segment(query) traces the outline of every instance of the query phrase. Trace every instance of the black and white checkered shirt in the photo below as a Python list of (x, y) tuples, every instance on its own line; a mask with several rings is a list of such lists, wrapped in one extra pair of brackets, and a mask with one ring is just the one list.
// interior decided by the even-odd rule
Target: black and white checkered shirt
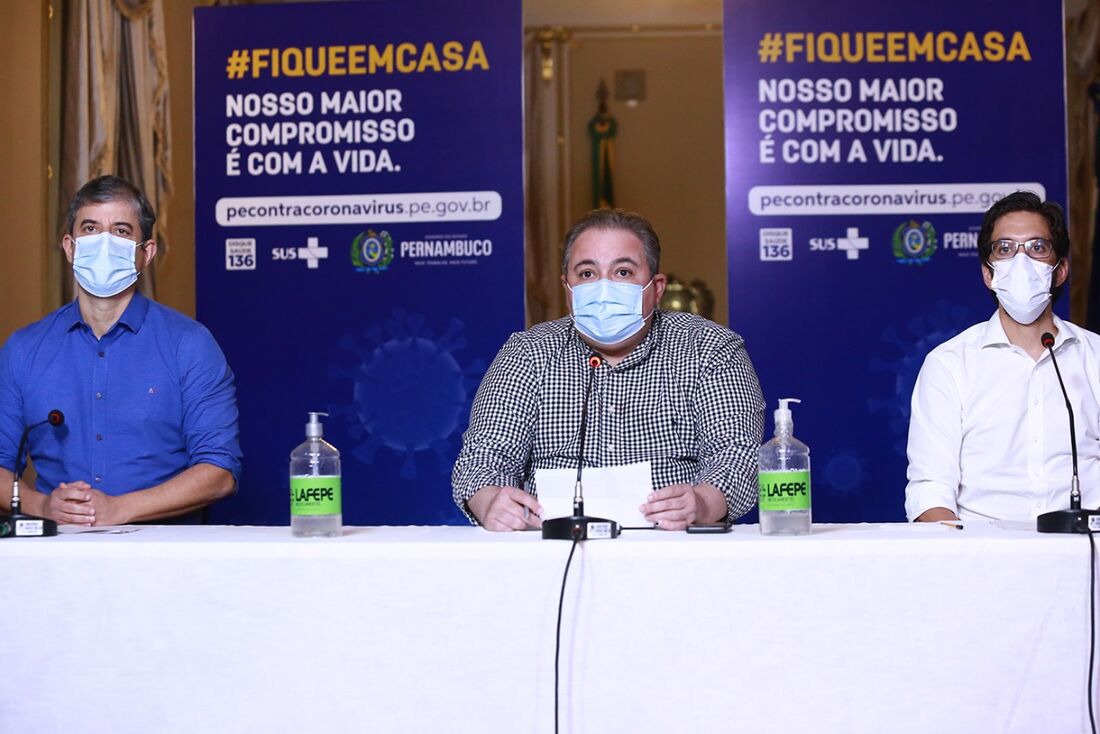
[[(713, 322), (685, 313), (657, 311), (651, 330), (643, 342), (615, 367), (603, 362), (594, 372), (584, 451), (584, 466), (607, 466), (650, 460), (654, 489), (671, 485), (711, 483), (724, 493), (731, 520), (750, 510), (757, 500), (757, 456), (763, 428), (764, 405), (758, 379), (740, 336)], [(467, 431), (452, 474), (453, 495), (457, 505), (474, 521), (466, 503), (478, 489), (488, 485), (520, 487), (535, 495), (535, 469), (577, 467), (581, 409), (590, 369), (586, 361), (592, 352), (577, 333), (569, 316), (512, 335), (494, 359), (476, 394)]]

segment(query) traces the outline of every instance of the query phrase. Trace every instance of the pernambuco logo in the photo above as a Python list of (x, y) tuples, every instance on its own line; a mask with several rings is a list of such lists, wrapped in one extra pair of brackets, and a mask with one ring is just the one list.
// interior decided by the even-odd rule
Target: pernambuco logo
[(922, 265), (930, 260), (937, 248), (937, 234), (931, 223), (927, 221), (919, 223), (915, 220), (911, 220), (902, 224), (895, 230), (892, 241), (893, 253), (898, 263), (908, 265)]
[(378, 273), (385, 271), (394, 259), (392, 238), (387, 231), (376, 232), (369, 229), (356, 236), (352, 243), (350, 255), (353, 266), (357, 272)]

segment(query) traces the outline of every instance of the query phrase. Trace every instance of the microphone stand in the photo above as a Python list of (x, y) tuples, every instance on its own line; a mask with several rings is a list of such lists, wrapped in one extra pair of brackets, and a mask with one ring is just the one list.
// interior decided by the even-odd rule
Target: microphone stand
[(52, 410), (46, 420), (30, 425), (24, 430), (19, 444), (13, 480), (11, 500), (11, 514), (0, 515), (0, 538), (42, 537), (57, 536), (58, 528), (56, 521), (26, 514), (21, 511), (20, 482), (26, 466), (25, 455), (29, 435), (32, 430), (48, 423), (55, 427), (64, 423), (64, 416), (60, 411)]
[(549, 519), (542, 522), (542, 539), (551, 539), (581, 541), (590, 539), (617, 538), (621, 529), (617, 522), (611, 520), (587, 516), (584, 511), (582, 479), (588, 408), (595, 370), (603, 363), (599, 356), (592, 354), (588, 359), (589, 373), (582, 408), (579, 438), (577, 477), (574, 488), (573, 511), (572, 516)]
[(1047, 533), (1089, 533), (1100, 530), (1100, 510), (1082, 509), (1078, 470), (1078, 461), (1073, 410), (1053, 351), (1054, 339), (1052, 334), (1046, 332), (1041, 335), (1041, 344), (1048, 349), (1063, 395), (1068, 413), (1072, 455), (1072, 473), (1070, 499), (1070, 509), (1053, 511), (1041, 514), (1037, 519), (1037, 531)]

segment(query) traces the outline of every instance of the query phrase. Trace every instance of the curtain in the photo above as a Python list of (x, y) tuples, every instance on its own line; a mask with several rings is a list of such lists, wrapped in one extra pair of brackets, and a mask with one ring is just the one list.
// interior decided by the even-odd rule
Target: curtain
[[(112, 173), (128, 180), (144, 192), (159, 217), (153, 236), (159, 244), (158, 260), (162, 261), (171, 254), (164, 236), (168, 202), (172, 194), (168, 80), (162, 0), (62, 0), (63, 43), (61, 54), (62, 88), (58, 232), (63, 232), (68, 204), (77, 189), (90, 179)], [(152, 267), (138, 279), (141, 292), (156, 298), (156, 267)], [(75, 295), (70, 267), (63, 268), (62, 298), (67, 301)]]
[(564, 58), (563, 43), (568, 36), (560, 30), (547, 28), (528, 33), (525, 42), (526, 175), (527, 181), (526, 210), (526, 297), (528, 325), (558, 318), (567, 313), (561, 282), (561, 244), (567, 224), (567, 205), (564, 194), (564, 175), (565, 135), (561, 102)]
[[(1066, 76), (1069, 173), (1068, 178), (1069, 227), (1072, 271), (1070, 287), (1071, 320), (1094, 331), (1100, 329), (1100, 304), (1089, 304), (1094, 271), (1099, 264), (1093, 246), (1096, 235), (1097, 185), (1095, 165), (1097, 124), (1097, 113), (1090, 95), (1090, 86), (1100, 81), (1100, 4), (1066, 2)], [(1100, 301), (1100, 292), (1091, 296), (1092, 301)]]

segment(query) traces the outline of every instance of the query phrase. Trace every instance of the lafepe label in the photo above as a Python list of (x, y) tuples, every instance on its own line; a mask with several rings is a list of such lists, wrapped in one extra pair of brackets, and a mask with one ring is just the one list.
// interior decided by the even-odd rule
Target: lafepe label
[(290, 478), (291, 506), (291, 516), (327, 515), (340, 514), (342, 509), (341, 496), (341, 476), (305, 476)]
[(786, 511), (810, 509), (810, 473), (807, 469), (799, 471), (759, 471), (759, 511)]

